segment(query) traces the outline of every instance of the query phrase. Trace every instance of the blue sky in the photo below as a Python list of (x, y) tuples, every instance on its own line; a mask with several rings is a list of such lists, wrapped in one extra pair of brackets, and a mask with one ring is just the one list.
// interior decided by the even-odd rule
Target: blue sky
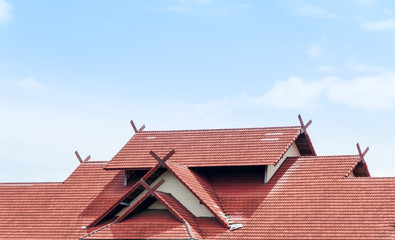
[(395, 2), (374, 0), (312, 1), (187, 0), (139, 1), (44, 1), (0, 0), (0, 181), (62, 181), (79, 165), (73, 151), (78, 150), (83, 157), (90, 154), (93, 160), (110, 160), (134, 133), (128, 121), (132, 119), (139, 125), (146, 124), (148, 130), (280, 126), (299, 124), (297, 116), (300, 112), (305, 120), (313, 119), (313, 123), (308, 130), (318, 155), (357, 154), (356, 143), (371, 147), (365, 159), (373, 176), (395, 176), (394, 144), (395, 94)]

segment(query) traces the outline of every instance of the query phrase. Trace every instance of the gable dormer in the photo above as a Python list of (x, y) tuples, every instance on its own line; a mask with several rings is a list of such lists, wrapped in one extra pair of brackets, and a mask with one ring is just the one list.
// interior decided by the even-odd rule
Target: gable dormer
[[(164, 209), (163, 203), (157, 201), (149, 202), (145, 198), (148, 191), (151, 187), (159, 191), (170, 194), (176, 198), (182, 205), (196, 217), (211, 217), (215, 218), (226, 227), (230, 226), (214, 194), (209, 183), (204, 177), (184, 166), (166, 161), (176, 152), (173, 150), (162, 159), (152, 151), (150, 153), (158, 162), (156, 166), (149, 171), (137, 182), (110, 208), (93, 222), (88, 226), (93, 227), (99, 223), (112, 219), (115, 221), (120, 221), (130, 214), (130, 212), (136, 212), (135, 208), (137, 204), (141, 211), (140, 204), (142, 200), (146, 205), (142, 206), (146, 209)], [(128, 174), (125, 170), (125, 179), (128, 179)], [(136, 171), (135, 174), (142, 171)]]

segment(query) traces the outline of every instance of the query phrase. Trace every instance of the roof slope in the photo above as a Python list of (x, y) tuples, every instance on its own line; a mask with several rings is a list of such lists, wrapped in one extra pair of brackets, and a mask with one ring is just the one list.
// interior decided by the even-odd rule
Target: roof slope
[[(11, 239), (77, 239), (83, 237), (89, 239), (180, 239), (200, 238), (209, 239), (283, 239), (297, 240), (306, 239), (357, 240), (395, 239), (395, 178), (370, 178), (362, 156), (287, 157), (268, 183), (264, 185), (265, 164), (275, 164), (296, 139), (303, 141), (302, 148), (308, 154), (314, 152), (306, 135), (300, 134), (300, 127), (276, 128), (182, 131), (138, 132), (111, 162), (83, 162), (64, 183), (14, 184), (10, 183), (0, 184), (0, 238)], [(171, 171), (216, 217), (196, 217), (171, 194), (159, 191), (156, 184), (151, 190), (148, 186), (158, 179), (167, 170)], [(118, 206), (129, 202), (144, 191), (148, 192), (117, 220), (112, 216), (105, 218)], [(106, 171), (105, 166), (109, 169), (143, 168), (129, 186), (124, 186), (124, 170)], [(153, 150), (162, 156), (174, 148), (176, 153), (166, 162), (169, 157), (153, 159), (148, 151)], [(167, 209), (152, 209), (148, 207), (158, 199)], [(226, 227), (220, 222), (227, 221), (221, 213), (226, 213), (231, 224)], [(97, 226), (86, 228), (82, 227), (97, 222)]]
[(139, 213), (130, 218), (118, 223), (110, 225), (102, 230), (83, 239), (85, 239), (149, 239), (189, 239), (189, 235), (185, 228), (184, 224), (177, 219), (167, 210), (146, 210)]
[[(255, 173), (251, 172), (233, 177), (238, 179), (237, 183), (229, 179), (230, 174), (226, 177), (228, 183), (224, 182), (226, 176), (214, 176), (211, 180), (225, 211), (238, 218), (237, 221), (242, 223), (243, 227), (233, 232), (224, 231), (220, 233), (216, 232), (210, 239), (370, 239), (394, 239), (390, 236), (395, 233), (395, 178), (346, 178), (350, 168), (360, 159), (356, 156), (341, 156), (339, 157), (304, 157), (287, 159), (267, 185), (253, 184)], [(246, 189), (241, 186), (249, 184)]]
[(14, 184), (0, 183), (0, 234), (1, 238), (14, 239), (76, 239), (87, 233), (82, 227), (87, 225), (94, 220), (95, 217), (102, 212), (103, 208), (107, 208), (123, 194), (128, 189), (123, 184), (123, 176), (122, 172), (116, 171), (104, 171), (102, 170), (107, 162), (87, 162), (81, 164), (74, 172), (64, 183), (52, 184)]
[(209, 130), (162, 131), (151, 131), (137, 132), (121, 150), (116, 155), (112, 160), (105, 168), (108, 169), (121, 169), (150, 168), (154, 167), (157, 163), (149, 153), (152, 149), (159, 155), (164, 156), (173, 149), (177, 152), (171, 158), (171, 162), (183, 165), (187, 167), (223, 166), (262, 165), (273, 165), (278, 162), (289, 147), (300, 134), (301, 127), (273, 127), (271, 128), (227, 129)]
[(203, 204), (210, 210), (223, 225), (229, 227), (229, 224), (227, 220), (220, 204), (217, 197), (214, 192), (210, 183), (205, 177), (198, 173), (193, 171), (186, 167), (169, 162), (168, 167), (173, 174), (198, 198), (201, 202)]

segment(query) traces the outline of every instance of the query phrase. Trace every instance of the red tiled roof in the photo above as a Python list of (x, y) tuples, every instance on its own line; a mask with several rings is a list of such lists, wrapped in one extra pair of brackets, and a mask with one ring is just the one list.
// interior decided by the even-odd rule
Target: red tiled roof
[(152, 149), (160, 156), (164, 156), (174, 148), (175, 153), (171, 158), (171, 162), (190, 167), (219, 166), (267, 165), (273, 165), (277, 163), (286, 151), (299, 135), (301, 127), (273, 127), (271, 128), (229, 129), (207, 130), (163, 131), (145, 131), (136, 133), (129, 141), (116, 155), (112, 160), (105, 168), (108, 169), (117, 169), (152, 168), (158, 163), (149, 153)]
[[(77, 239), (83, 237), (87, 239), (186, 239), (192, 238), (217, 239), (282, 239), (299, 240), (303, 239), (364, 240), (395, 239), (395, 178), (369, 178), (359, 156), (332, 156), (320, 157), (314, 156), (288, 157), (266, 185), (262, 174), (266, 168), (260, 164), (273, 164), (278, 161), (295, 139), (302, 140), (303, 150), (307, 154), (314, 151), (302, 138), (298, 127), (270, 128), (219, 130), (138, 132), (109, 164), (101, 162), (83, 162), (64, 183), (42, 183), (0, 184), (0, 238), (9, 239)], [(153, 168), (141, 178), (149, 184), (156, 180), (167, 167), (214, 215), (218, 218), (196, 217), (170, 194), (158, 191), (137, 203), (134, 209), (122, 219), (104, 218), (109, 211), (136, 191), (142, 192), (139, 183), (123, 186), (124, 171), (105, 171), (104, 166), (109, 169)], [(148, 151), (153, 150), (162, 157), (174, 148), (176, 153), (161, 168)], [(230, 227), (240, 227), (233, 231), (222, 225), (223, 221), (215, 206), (230, 218)], [(147, 207), (156, 200), (160, 201), (170, 210), (152, 210)], [(98, 225), (87, 229), (81, 227), (102, 219)], [(348, 177), (350, 172), (358, 172), (361, 177)], [(266, 140), (270, 138), (278, 138), (278, 140)]]
[[(128, 198), (130, 202), (131, 201), (136, 197), (144, 190), (139, 181), (140, 180), (139, 178), (135, 178), (132, 183), (128, 183), (130, 186), (127, 191), (125, 191), (123, 195), (119, 196), (119, 198), (115, 201), (106, 209), (101, 209), (103, 210), (100, 215), (96, 216), (98, 217), (86, 226), (91, 227), (92, 227), (96, 225), (100, 222), (105, 218), (109, 216), (116, 207), (120, 205), (121, 202)], [(152, 177), (156, 174), (155, 173), (163, 170), (158, 165), (152, 168), (141, 177), (142, 180), (147, 181), (147, 179)], [(112, 216), (109, 217), (112, 218)]]
[(85, 238), (86, 239), (188, 239), (190, 238), (185, 228), (184, 224), (177, 219), (167, 210), (150, 210), (148, 209), (144, 211), (133, 216), (133, 217), (112, 225), (96, 233)]
[(214, 192), (210, 183), (205, 177), (198, 173), (193, 171), (186, 167), (170, 162), (167, 165), (169, 170), (198, 198), (216, 217), (224, 226), (229, 227), (229, 224), (225, 217), (225, 215), (219, 202)]
[[(158, 201), (162, 202), (176, 219), (184, 225), (184, 229), (185, 233), (183, 234), (178, 233), (168, 238), (175, 239), (191, 239), (202, 239), (199, 232), (199, 228), (196, 222), (196, 218), (177, 200), (170, 194), (159, 191), (156, 191), (155, 197)], [(131, 217), (129, 216), (146, 201), (150, 198), (153, 198), (149, 194), (145, 194), (132, 206), (121, 216), (113, 223), (108, 225), (103, 228), (93, 232), (87, 235), (85, 239), (93, 239), (98, 237), (101, 239), (107, 236), (113, 236), (113, 231), (119, 229), (117, 225), (125, 225), (124, 222), (130, 223), (127, 218), (136, 220), (135, 216)], [(134, 239), (138, 239), (149, 238), (153, 236), (151, 231), (151, 235), (146, 236), (150, 231), (147, 223), (145, 226), (146, 230), (139, 232), (132, 231), (134, 235), (130, 235), (130, 232), (125, 232), (117, 237), (125, 239), (129, 236), (133, 236)], [(152, 214), (156, 211), (146, 209), (142, 212), (148, 212)], [(154, 233), (158, 227), (161, 228), (164, 226), (151, 226), (151, 228), (155, 228)], [(157, 221), (147, 220), (154, 224), (159, 224)], [(137, 220), (141, 218), (141, 214), (138, 214)], [(168, 225), (165, 221), (166, 230), (167, 232)], [(180, 225), (176, 224), (176, 229), (179, 230), (179, 226)], [(163, 216), (159, 215), (158, 218), (163, 218)], [(171, 227), (171, 231), (174, 231), (173, 227)], [(167, 217), (168, 221), (170, 219)]]
[[(395, 178), (348, 178), (344, 177), (352, 166), (359, 160), (357, 156), (312, 157), (288, 158), (267, 185), (257, 184), (259, 177), (258, 171), (246, 171), (237, 175), (232, 171), (215, 176), (210, 179), (226, 212), (237, 221), (243, 224), (243, 227), (232, 232), (224, 231), (209, 238), (212, 239), (390, 239), (395, 230), (391, 230), (389, 226), (395, 222)], [(387, 226), (387, 232), (382, 231), (382, 225)]]
[(82, 163), (64, 183), (54, 184), (0, 184), (0, 238), (11, 239), (76, 239), (87, 233), (82, 227), (88, 225), (101, 212), (103, 208), (107, 208), (128, 189), (122, 185), (123, 181), (123, 176), (122, 172), (116, 171), (102, 171), (103, 167), (108, 162), (94, 163), (86, 162), (88, 163)]
[(189, 238), (194, 239), (202, 239), (199, 232), (199, 228), (196, 222), (195, 216), (170, 194), (158, 191), (157, 192), (157, 198), (175, 215), (176, 215), (179, 220), (184, 223), (186, 229), (188, 233)]

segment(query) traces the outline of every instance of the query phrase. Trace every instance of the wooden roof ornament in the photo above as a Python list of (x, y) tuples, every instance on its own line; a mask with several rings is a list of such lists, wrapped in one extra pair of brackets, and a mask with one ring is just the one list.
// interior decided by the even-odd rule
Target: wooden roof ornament
[(367, 147), (363, 153), (362, 153), (359, 143), (357, 143), (357, 146), (356, 144), (358, 151), (360, 160), (366, 161), (364, 159), (364, 157), (369, 150), (369, 147)]
[(76, 155), (80, 163), (81, 163), (89, 161), (89, 159), (92, 157), (89, 155), (84, 159), (86, 160), (82, 160), (82, 159), (79, 154), (78, 151), (75, 151), (75, 155)]
[(155, 197), (156, 195), (155, 191), (166, 181), (163, 179), (161, 179), (155, 186), (151, 188), (143, 179), (139, 179), (141, 180), (139, 181), (142, 186), (147, 190), (147, 194), (149, 194), (151, 196)]
[(166, 162), (175, 152), (174, 148), (173, 150), (172, 150), (162, 159), (152, 150), (151, 149), (150, 153), (158, 162), (158, 165), (161, 167), (166, 168)]
[(156, 185), (151, 188), (143, 179), (140, 179), (139, 183), (147, 190), (147, 193), (138, 199), (137, 202), (136, 202), (120, 216), (113, 222), (120, 222), (122, 221), (132, 212), (140, 205), (149, 197), (151, 196), (152, 197), (157, 198), (156, 190), (166, 181), (163, 179), (161, 179)]
[(317, 155), (314, 148), (312, 144), (308, 133), (307, 132), (307, 128), (311, 125), (312, 121), (313, 120), (310, 120), (305, 124), (300, 114), (299, 113), (298, 118), (301, 126), (300, 130), (300, 134), (296, 141), (297, 147), (298, 145), (299, 150), (302, 155), (311, 155), (315, 156)]
[(132, 119), (130, 122), (133, 128), (133, 129), (135, 132), (136, 133), (143, 131), (145, 127), (145, 125), (143, 125), (139, 128), (141, 129), (137, 129), (136, 125), (134, 123)]
[(360, 176), (365, 176), (369, 177), (371, 176), (367, 166), (366, 162), (364, 158), (366, 154), (369, 150), (369, 147), (367, 147), (362, 153), (359, 143), (357, 143), (357, 147), (359, 156), (358, 164), (356, 166), (354, 170), (354, 175), (360, 175), (362, 171), (362, 175)]
[(306, 129), (311, 125), (312, 121), (313, 120), (309, 120), (307, 124), (305, 125), (302, 118), (300, 114), (299, 113), (298, 118), (299, 120), (302, 128), (301, 131), (301, 133), (306, 133)]

